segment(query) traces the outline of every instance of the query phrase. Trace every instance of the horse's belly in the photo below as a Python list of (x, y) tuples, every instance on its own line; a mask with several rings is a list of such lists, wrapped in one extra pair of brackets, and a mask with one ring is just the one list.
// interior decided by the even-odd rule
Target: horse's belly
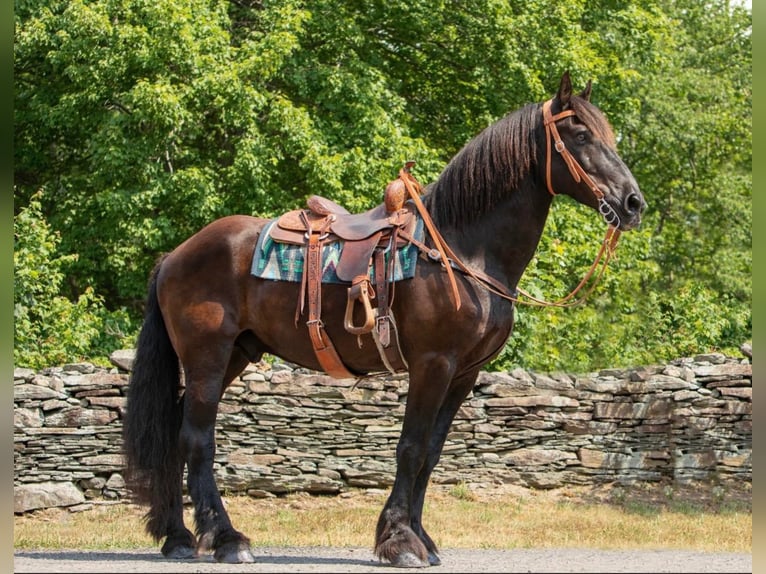
[[(312, 369), (321, 370), (311, 340), (307, 323), (309, 319), (309, 306), (305, 296), (301, 302), (301, 283), (263, 280), (252, 277), (253, 284), (248, 301), (248, 327), (266, 348), (267, 352), (290, 362)], [(319, 317), (326, 333), (346, 367), (356, 373), (378, 372), (386, 369), (382, 361), (371, 333), (358, 336), (350, 333), (344, 327), (348, 286), (340, 284), (323, 284), (320, 298)], [(354, 324), (359, 325), (365, 320), (360, 305), (356, 303), (354, 311)]]

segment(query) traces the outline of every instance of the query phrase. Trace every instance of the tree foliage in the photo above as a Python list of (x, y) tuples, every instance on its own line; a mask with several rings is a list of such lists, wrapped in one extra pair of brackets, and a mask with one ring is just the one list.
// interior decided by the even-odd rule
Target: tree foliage
[[(470, 137), (509, 111), (552, 95), (562, 71), (569, 69), (577, 82), (594, 81), (594, 101), (607, 113), (618, 135), (620, 152), (634, 172), (650, 204), (643, 228), (622, 238), (617, 259), (586, 305), (571, 310), (518, 308), (516, 332), (494, 367), (585, 368), (660, 360), (711, 349), (731, 350), (751, 335), (751, 12), (722, 0), (569, 0), (553, 4), (539, 0), (392, 1), (147, 0), (17, 0), (15, 47), (15, 207), (18, 220), (29, 206), (56, 239), (48, 255), (62, 274), (46, 300), (92, 298), (107, 309), (139, 319), (149, 271), (157, 258), (213, 219), (233, 212), (268, 216), (303, 204), (309, 194), (323, 194), (356, 211), (379, 203), (382, 190), (405, 159), (417, 159), (416, 176), (430, 182)], [(521, 283), (528, 290), (552, 299), (567, 293), (596, 254), (604, 230), (591, 211), (558, 198), (539, 250)], [(17, 275), (33, 271), (43, 259), (25, 259), (16, 269)]]
[(128, 341), (135, 327), (125, 312), (105, 310), (102, 298), (89, 287), (73, 301), (61, 295), (60, 291), (64, 278), (63, 267), (75, 259), (77, 255), (59, 255), (56, 251), (61, 239), (42, 218), (41, 207), (42, 194), (38, 193), (32, 197), (29, 204), (21, 210), (14, 223), (14, 364), (38, 368), (79, 360), (93, 360), (97, 362), (116, 347)]

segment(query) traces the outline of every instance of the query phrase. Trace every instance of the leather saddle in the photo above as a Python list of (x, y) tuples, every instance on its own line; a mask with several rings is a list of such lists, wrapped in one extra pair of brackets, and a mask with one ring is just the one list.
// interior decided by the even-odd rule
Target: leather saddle
[[(350, 282), (357, 276), (369, 270), (370, 260), (376, 247), (388, 245), (394, 230), (405, 230), (405, 237), (411, 237), (417, 223), (416, 214), (412, 206), (406, 205), (396, 212), (390, 214), (383, 203), (364, 213), (352, 214), (332, 201), (314, 194), (307, 201), (308, 209), (290, 211), (279, 217), (276, 225), (272, 226), (270, 233), (271, 238), (277, 242), (299, 245), (307, 244), (309, 233), (319, 233), (325, 242), (336, 241), (344, 241), (341, 258), (336, 269), (339, 279)], [(401, 247), (407, 241), (402, 237), (397, 237), (397, 247)]]
[[(399, 372), (407, 369), (407, 364), (400, 351), (395, 321), (390, 307), (395, 250), (412, 241), (418, 221), (416, 207), (411, 201), (405, 202), (405, 186), (401, 177), (387, 186), (383, 203), (363, 213), (354, 214), (329, 199), (314, 195), (307, 200), (307, 208), (290, 211), (280, 216), (275, 225), (270, 226), (269, 234), (274, 242), (305, 246), (305, 261), (298, 304), (296, 310), (296, 325), (304, 310), (304, 302), (308, 302), (308, 328), (314, 350), (320, 364), (327, 373), (336, 378), (356, 378), (344, 365), (325, 330), (321, 318), (321, 303), (322, 249), (328, 242), (343, 241), (341, 255), (335, 270), (339, 280), (350, 283), (343, 327), (349, 332), (358, 336), (371, 333), (383, 361), (389, 371)], [(364, 319), (361, 324), (354, 324), (354, 308), (361, 304)], [(376, 300), (377, 306), (373, 309), (371, 299)]]

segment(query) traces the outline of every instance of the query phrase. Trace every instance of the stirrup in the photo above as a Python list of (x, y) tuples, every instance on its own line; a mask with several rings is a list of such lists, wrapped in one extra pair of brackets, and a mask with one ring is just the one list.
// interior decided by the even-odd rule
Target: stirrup
[[(368, 333), (374, 328), (375, 318), (370, 301), (370, 297), (374, 298), (375, 294), (370, 283), (369, 278), (365, 275), (359, 275), (352, 281), (352, 285), (348, 290), (348, 297), (344, 321), (344, 327), (350, 334), (360, 335)], [(365, 314), (365, 318), (364, 323), (360, 326), (354, 325), (353, 320), (353, 311), (354, 305), (357, 300), (362, 303)]]

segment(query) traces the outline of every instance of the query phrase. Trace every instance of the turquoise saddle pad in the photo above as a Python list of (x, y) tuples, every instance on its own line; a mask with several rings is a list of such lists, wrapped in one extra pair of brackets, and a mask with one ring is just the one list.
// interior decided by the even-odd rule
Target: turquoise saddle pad
[[(251, 274), (257, 277), (270, 280), (300, 282), (303, 274), (305, 250), (303, 246), (275, 242), (270, 235), (271, 226), (276, 225), (276, 219), (266, 225), (260, 235), (255, 247), (251, 269)], [(413, 278), (418, 256), (418, 246), (409, 243), (397, 249), (393, 269), (393, 276), (388, 279), (396, 281)], [(336, 270), (345, 241), (339, 240), (326, 243), (322, 250), (322, 283), (349, 283), (338, 278)], [(414, 240), (423, 241), (424, 232), (422, 219), (418, 217), (414, 235)], [(374, 280), (375, 264), (370, 268), (370, 278)], [(390, 258), (391, 254), (388, 250), (385, 255), (386, 266)]]

